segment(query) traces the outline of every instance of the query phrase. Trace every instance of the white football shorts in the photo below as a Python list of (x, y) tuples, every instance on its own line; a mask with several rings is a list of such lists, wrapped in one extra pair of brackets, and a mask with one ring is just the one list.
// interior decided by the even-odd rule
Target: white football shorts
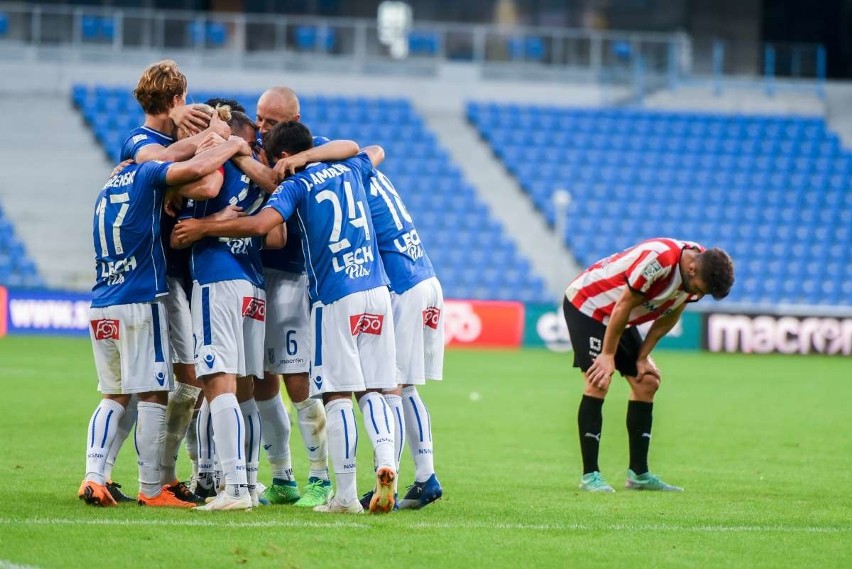
[(444, 329), (443, 296), (441, 284), (435, 276), (422, 281), (402, 294), (391, 294), (396, 346), (396, 360), (397, 380), (400, 385), (425, 385), (426, 379), (441, 380), (442, 376), (444, 353)]
[(322, 393), (357, 392), (372, 389), (392, 390), (396, 388), (394, 326), (389, 292), (386, 287), (379, 287), (348, 295), (328, 305), (317, 302), (311, 309), (311, 326), (313, 333), (311, 364), (311, 397), (319, 397)]
[(105, 394), (129, 394), (159, 391), (171, 391), (173, 387), (171, 366), (168, 342), (168, 329), (166, 309), (162, 302), (136, 303), (89, 309), (90, 330), (100, 391)]
[(167, 277), (169, 292), (164, 301), (168, 315), (169, 341), (173, 363), (186, 364), (194, 364), (193, 339), (193, 328), (189, 300), (180, 278)]
[(263, 377), (263, 351), (266, 305), (264, 290), (245, 280), (229, 280), (202, 285), (194, 281), (192, 295), (192, 316), (195, 339), (195, 364), (197, 377), (220, 373), (235, 374), (240, 377), (253, 375)]
[(267, 295), (267, 302), (264, 370), (269, 373), (278, 374), (290, 374), (305, 373), (309, 372), (310, 344), (310, 305), (307, 288), (308, 279), (306, 274), (298, 274), (268, 269), (264, 269), (265, 288)]

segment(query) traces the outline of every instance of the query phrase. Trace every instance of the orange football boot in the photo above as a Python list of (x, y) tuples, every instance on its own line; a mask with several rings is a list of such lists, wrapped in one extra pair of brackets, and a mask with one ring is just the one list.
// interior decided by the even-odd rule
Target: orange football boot
[(105, 486), (89, 480), (83, 480), (78, 491), (78, 498), (82, 500), (87, 504), (95, 506), (114, 506), (118, 504), (114, 500), (109, 491)]
[(169, 490), (164, 487), (160, 493), (160, 494), (154, 497), (146, 497), (141, 491), (138, 495), (138, 504), (141, 506), (160, 507), (191, 508), (195, 506), (195, 504), (190, 502), (186, 502), (178, 498)]

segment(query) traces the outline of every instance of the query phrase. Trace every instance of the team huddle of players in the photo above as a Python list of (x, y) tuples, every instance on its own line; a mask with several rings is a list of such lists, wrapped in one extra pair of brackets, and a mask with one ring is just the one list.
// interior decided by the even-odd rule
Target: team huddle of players
[[(440, 498), (443, 492), (434, 470), (430, 416), (415, 386), (441, 379), (444, 347), (442, 290), (411, 217), (392, 182), (376, 168), (385, 157), (382, 148), (315, 137), (300, 120), (298, 99), (291, 89), (276, 86), (259, 98), (255, 121), (235, 101), (211, 100), (205, 105), (186, 105), (187, 81), (173, 61), (161, 61), (146, 68), (133, 93), (145, 113), (145, 124), (130, 133), (122, 149), (123, 160), (98, 195), (93, 223), (97, 276), (90, 313), (92, 342), (102, 398), (88, 424), (86, 474), (77, 495), (88, 504), (106, 506), (130, 500), (110, 478), (118, 451), (133, 428), (138, 460), (140, 505), (193, 508), (201, 511), (250, 509), (260, 504), (290, 504), (333, 513), (387, 512), (397, 507), (418, 509)], [(374, 488), (359, 498), (356, 486), (357, 427), (352, 396), (357, 400), (374, 451), (376, 480)], [(307, 484), (300, 489), (292, 472), (289, 417), (280, 395), (281, 380), (294, 406), (310, 467)], [(397, 476), (405, 440), (415, 461), (415, 481), (397, 501)], [(194, 468), (189, 486), (179, 481), (175, 465), (184, 438)], [(272, 469), (272, 483), (265, 488), (256, 481), (262, 446)], [(329, 455), (335, 475), (334, 491), (329, 476)]]

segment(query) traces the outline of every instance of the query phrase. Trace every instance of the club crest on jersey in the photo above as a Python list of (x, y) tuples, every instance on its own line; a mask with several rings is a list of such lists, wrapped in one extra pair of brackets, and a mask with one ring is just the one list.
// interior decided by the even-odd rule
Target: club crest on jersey
[(408, 256), (413, 260), (417, 260), (423, 257), (424, 254), (422, 244), (416, 229), (413, 229), (394, 240), (394, 245), (399, 252)]
[(423, 316), (424, 326), (437, 330), (440, 320), (441, 310), (436, 307), (430, 307), (422, 312)]
[(350, 330), (352, 335), (356, 336), (362, 333), (377, 335), (381, 335), (383, 327), (383, 323), (384, 315), (379, 315), (365, 313), (350, 316)]
[(116, 340), (120, 339), (119, 324), (119, 320), (115, 319), (102, 319), (100, 320), (91, 320), (91, 324), (95, 340), (107, 340), (109, 339)]
[(243, 317), (251, 318), (263, 322), (265, 319), (265, 300), (254, 297), (243, 297), (242, 312)]
[(374, 261), (374, 255), (372, 249), (368, 246), (364, 246), (354, 250), (332, 258), (333, 266), (335, 273), (344, 271), (349, 278), (353, 279), (370, 276), (370, 272), (366, 265)]

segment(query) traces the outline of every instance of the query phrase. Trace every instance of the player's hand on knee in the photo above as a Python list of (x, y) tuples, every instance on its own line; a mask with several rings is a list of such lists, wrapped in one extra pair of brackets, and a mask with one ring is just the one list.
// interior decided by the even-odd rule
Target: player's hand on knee
[(587, 377), (591, 386), (604, 390), (608, 389), (611, 378), (615, 371), (615, 366), (614, 357), (606, 354), (599, 354), (587, 372)]

